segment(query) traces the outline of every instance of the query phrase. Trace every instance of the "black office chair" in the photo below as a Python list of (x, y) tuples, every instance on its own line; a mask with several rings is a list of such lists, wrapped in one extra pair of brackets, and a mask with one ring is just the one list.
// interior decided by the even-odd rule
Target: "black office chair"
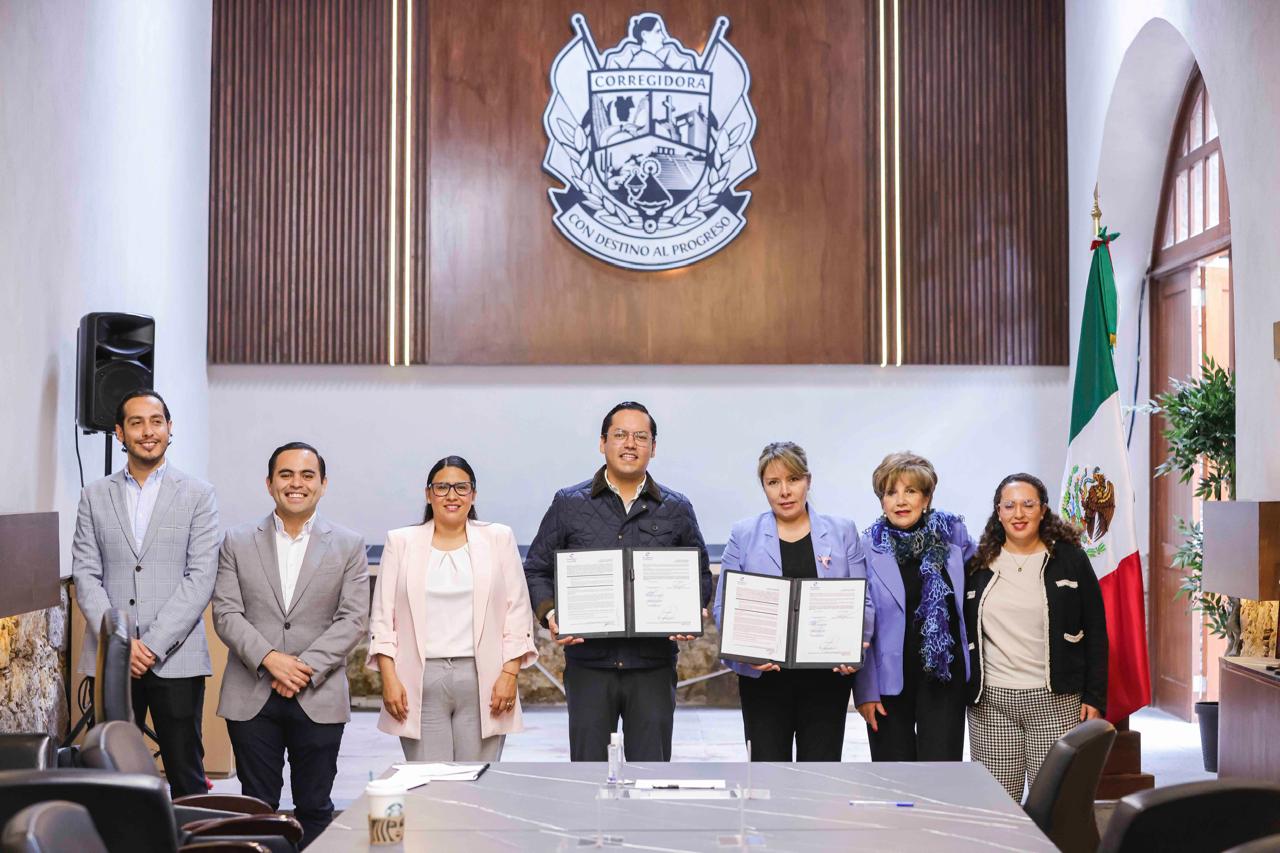
[(57, 754), (54, 741), (47, 733), (2, 733), (0, 737), (0, 770), (35, 769), (47, 769), (57, 766)]
[(88, 810), (80, 805), (64, 801), (54, 800), (31, 805), (16, 813), (5, 825), (0, 840), (0, 853), (63, 853), (70, 850), (79, 853), (109, 853), (94, 825)]
[(120, 720), (134, 722), (132, 703), (132, 681), (130, 667), (133, 634), (131, 617), (125, 610), (109, 609), (104, 613), (99, 635), (93, 694), (94, 723)]
[[(87, 808), (67, 801), (54, 800), (33, 805), (21, 810), (8, 821), (0, 835), (0, 853), (110, 853), (98, 831)], [(178, 853), (271, 853), (266, 847), (251, 841), (218, 841), (182, 845)]]
[[(132, 681), (130, 667), (133, 632), (131, 617), (126, 611), (112, 608), (105, 611), (99, 628), (95, 674), (86, 680), (87, 697), (81, 697), (82, 715), (72, 728), (62, 746), (64, 753), (58, 762), (63, 766), (79, 766), (78, 748), (72, 745), (82, 731), (90, 730), (98, 723), (117, 720), (134, 722), (132, 703)], [(153, 732), (147, 731), (148, 735), (156, 739)]]
[(1182, 784), (1142, 791), (1123, 798), (1116, 807), (1098, 849), (1099, 853), (1144, 853), (1157, 850), (1176, 850), (1180, 853), (1220, 853), (1230, 848), (1280, 832), (1280, 784), (1232, 779)]
[[(160, 778), (160, 774), (140, 731), (131, 723), (120, 721), (110, 721), (94, 727), (87, 736), (80, 753), (80, 759), (84, 767), (124, 773), (144, 774)], [(230, 794), (195, 794), (177, 798), (173, 801), (178, 810), (178, 824), (185, 824), (183, 809), (190, 807), (217, 810), (228, 813), (221, 817), (237, 815), (273, 815), (272, 807), (263, 801), (249, 796)], [(214, 815), (201, 815), (203, 819)]]
[(1229, 849), (1224, 853), (1280, 853), (1280, 834), (1276, 834), (1245, 843)]
[(151, 853), (175, 853), (184, 845), (195, 843), (252, 841), (272, 853), (295, 853), (302, 836), (301, 826), (291, 817), (279, 815), (228, 816), (222, 812), (194, 809), (187, 810), (195, 828), (180, 828), (164, 781), (154, 776), (87, 769), (64, 769), (48, 771), (0, 771), (0, 826), (8, 823), (24, 808), (54, 800), (64, 800), (87, 808), (98, 835), (110, 851), (147, 851)]
[(1116, 736), (1116, 729), (1107, 720), (1096, 719), (1083, 722), (1055, 742), (1042, 765), (1030, 789), (1023, 807), (1027, 814), (1063, 853), (1094, 853), (1100, 840), (1093, 806), (1102, 771)]

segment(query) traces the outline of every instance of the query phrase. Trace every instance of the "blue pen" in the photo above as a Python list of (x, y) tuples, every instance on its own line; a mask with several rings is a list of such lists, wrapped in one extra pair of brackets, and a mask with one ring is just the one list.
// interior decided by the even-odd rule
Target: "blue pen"
[(914, 807), (915, 803), (911, 802), (888, 801), (880, 800), (849, 800), (849, 805), (879, 805), (903, 808), (907, 808)]

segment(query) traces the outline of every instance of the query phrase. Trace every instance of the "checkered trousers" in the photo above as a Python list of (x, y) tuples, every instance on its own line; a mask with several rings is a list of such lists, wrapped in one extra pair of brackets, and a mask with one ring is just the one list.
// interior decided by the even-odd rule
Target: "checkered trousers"
[(1015, 801), (1021, 802), (1025, 783), (1028, 787), (1034, 780), (1048, 752), (1054, 743), (1078, 724), (1081, 705), (1081, 694), (1056, 694), (1044, 688), (1028, 689), (1011, 689), (985, 685), (980, 702), (967, 708), (971, 758), (981, 763), (1001, 784)]

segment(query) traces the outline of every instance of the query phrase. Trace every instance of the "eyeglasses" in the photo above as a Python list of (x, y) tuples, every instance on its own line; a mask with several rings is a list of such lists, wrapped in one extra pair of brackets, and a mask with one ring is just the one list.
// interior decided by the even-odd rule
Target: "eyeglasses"
[(465, 497), (471, 494), (474, 488), (474, 483), (469, 481), (452, 483), (450, 482), (434, 482), (429, 484), (429, 488), (435, 496), (443, 498), (452, 490), (460, 497)]
[(999, 510), (1006, 513), (1011, 513), (1019, 506), (1028, 511), (1032, 511), (1042, 504), (1039, 500), (1025, 500), (1020, 502), (1010, 501), (1005, 501), (997, 505)]
[(651, 443), (652, 437), (648, 431), (635, 431), (631, 432), (620, 429), (616, 429), (609, 433), (609, 437), (615, 444), (622, 444), (626, 442), (629, 436), (634, 441), (637, 446), (647, 446)]

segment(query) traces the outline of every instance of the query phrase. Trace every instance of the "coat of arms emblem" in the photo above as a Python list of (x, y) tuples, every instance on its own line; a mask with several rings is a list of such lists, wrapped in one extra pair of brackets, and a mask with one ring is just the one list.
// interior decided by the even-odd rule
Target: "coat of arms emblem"
[(661, 15), (646, 13), (631, 17), (626, 37), (601, 55), (582, 14), (575, 14), (570, 21), (577, 35), (559, 53), (551, 68), (552, 95), (542, 120), (550, 143), (542, 166), (565, 185), (549, 191), (557, 229), (579, 248), (613, 265), (638, 270), (671, 269), (691, 264), (716, 252), (733, 240), (746, 224), (743, 214), (751, 193), (735, 191), (737, 184), (757, 170), (751, 147), (757, 120), (747, 97), (750, 81), (746, 63), (725, 37), (729, 19), (718, 17), (703, 52), (697, 54), (669, 35)]
[(1068, 478), (1069, 484), (1063, 496), (1060, 508), (1062, 516), (1082, 530), (1082, 545), (1091, 558), (1106, 552), (1106, 544), (1102, 541), (1107, 534), (1116, 510), (1115, 487), (1098, 465), (1091, 469), (1074, 466)]

